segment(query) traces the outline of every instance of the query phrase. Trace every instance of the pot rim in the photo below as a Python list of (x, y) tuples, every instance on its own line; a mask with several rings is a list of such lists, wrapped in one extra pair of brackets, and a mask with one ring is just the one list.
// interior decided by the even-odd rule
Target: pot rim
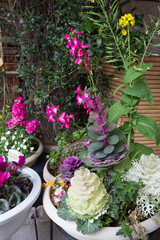
[(33, 205), (33, 204), (37, 199), (40, 193), (41, 189), (41, 180), (38, 174), (32, 169), (28, 167), (24, 167), (22, 170), (22, 173), (30, 175), (30, 180), (32, 181), (33, 185), (32, 189), (30, 193), (25, 200), (24, 200), (18, 205), (12, 209), (0, 215), (0, 225), (3, 224), (9, 220), (7, 219), (11, 219), (13, 218), (21, 212), (26, 209)]
[[(53, 204), (50, 198), (50, 193), (51, 187), (48, 186), (45, 190), (44, 192), (43, 199), (43, 206), (47, 214), (55, 223), (61, 227), (68, 233), (72, 236), (79, 236), (81, 240), (82, 239), (90, 239), (94, 240), (99, 239), (105, 239), (101, 237), (102, 234), (106, 236), (106, 231), (107, 229), (107, 234), (110, 234), (112, 231), (116, 235), (116, 233), (122, 228), (118, 227), (104, 227), (100, 228), (92, 233), (88, 234), (89, 235), (84, 235), (76, 230), (77, 227), (75, 222), (73, 221), (66, 220), (68, 221), (66, 221), (60, 218), (57, 214), (57, 210), (55, 206)], [(141, 222), (141, 225), (146, 228), (147, 228), (147, 233), (153, 232), (154, 231), (159, 228), (160, 222), (160, 213), (156, 213), (153, 217)], [(113, 239), (127, 239), (122, 236), (122, 238), (119, 236), (114, 236), (116, 237)], [(132, 233), (134, 239), (137, 239), (137, 236), (135, 232)], [(155, 219), (155, 217), (158, 222), (158, 224), (156, 224), (154, 220), (152, 220)]]

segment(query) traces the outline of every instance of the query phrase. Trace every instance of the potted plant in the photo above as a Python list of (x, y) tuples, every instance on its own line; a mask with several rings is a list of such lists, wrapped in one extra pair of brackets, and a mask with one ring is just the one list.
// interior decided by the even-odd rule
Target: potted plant
[(10, 119), (5, 121), (6, 126), (2, 126), (1, 129), (0, 136), (0, 140), (1, 154), (6, 157), (7, 157), (9, 148), (10, 149), (14, 149), (18, 151), (19, 151), (19, 156), (21, 153), (27, 157), (25, 165), (28, 166), (32, 166), (36, 161), (42, 152), (43, 150), (43, 146), (40, 140), (34, 136), (36, 129), (40, 126), (40, 122), (36, 120), (28, 121), (27, 120), (27, 112), (25, 108), (25, 106), (24, 99), (21, 97), (17, 97), (14, 102), (14, 103), (12, 107), (12, 114), (11, 112), (12, 118)]
[(35, 171), (28, 167), (22, 168), (25, 162), (25, 158), (22, 154), (17, 161), (5, 161), (4, 157), (0, 156), (0, 235), (2, 240), (7, 240), (11, 239), (12, 235), (23, 225), (30, 212), (31, 208), (33, 204), (37, 199), (40, 193), (41, 189), (41, 181), (39, 175)]
[[(70, 54), (74, 56), (75, 62), (80, 68), (85, 68), (88, 72), (90, 88), (82, 90), (80, 85), (76, 90), (78, 105), (82, 104), (89, 116), (87, 125), (88, 139), (86, 143), (88, 154), (81, 159), (76, 156), (71, 156), (65, 159), (60, 166), (60, 175), (51, 182), (43, 185), (47, 188), (44, 193), (43, 203), (48, 216), (72, 236), (79, 240), (83, 239), (106, 239), (106, 235), (111, 239), (147, 239), (147, 234), (158, 228), (159, 216), (159, 201), (160, 161), (159, 157), (155, 155), (153, 149), (138, 143), (134, 142), (134, 130), (138, 131), (146, 137), (155, 141), (158, 147), (160, 140), (160, 126), (152, 119), (138, 113), (137, 106), (141, 99), (147, 100), (151, 105), (153, 101), (151, 93), (144, 75), (145, 72), (152, 67), (152, 64), (143, 62), (148, 45), (144, 48), (144, 53), (139, 62), (135, 62), (132, 58), (132, 54), (130, 38), (130, 29), (135, 23), (135, 19), (130, 13), (120, 17), (119, 24), (123, 29), (121, 35), (127, 37), (125, 40), (128, 45), (127, 52), (123, 55), (119, 46), (118, 38), (111, 29), (115, 43), (119, 51), (118, 53), (121, 58), (124, 67), (123, 78), (123, 85), (117, 87), (116, 92), (123, 86), (122, 101), (115, 103), (109, 107), (101, 98), (100, 94), (94, 81), (93, 73), (94, 69), (90, 62), (90, 52), (86, 50), (88, 46), (79, 40), (82, 33), (75, 31), (71, 28), (70, 33), (64, 36), (67, 41), (67, 46), (70, 50)], [(104, 22), (104, 31), (106, 24), (104, 18), (111, 28), (109, 23), (114, 18), (107, 19), (108, 16), (105, 10), (106, 4), (103, 0), (92, 1), (98, 3), (97, 8), (101, 8), (101, 13), (93, 12), (89, 13), (98, 18), (94, 21), (101, 26)], [(155, 21), (155, 27), (148, 41), (149, 45), (155, 33), (160, 30), (160, 19)], [(123, 114), (127, 116), (129, 120), (122, 126), (118, 127), (117, 122)], [(62, 124), (67, 124), (68, 119), (61, 118)]]

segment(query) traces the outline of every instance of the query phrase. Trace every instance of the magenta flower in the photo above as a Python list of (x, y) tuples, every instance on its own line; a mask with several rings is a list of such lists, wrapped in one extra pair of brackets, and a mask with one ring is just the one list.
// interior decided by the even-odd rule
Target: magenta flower
[(81, 93), (81, 85), (79, 85), (76, 90), (75, 93), (77, 93), (79, 96)]
[(64, 125), (66, 128), (70, 128), (69, 127), (70, 118), (74, 118), (74, 115), (69, 115), (64, 112), (63, 111), (59, 117), (58, 116), (57, 122), (61, 122), (62, 123), (61, 127), (62, 129)]
[(16, 161), (12, 161), (13, 164), (18, 167), (22, 168), (26, 161), (26, 157), (22, 155), (20, 155), (19, 158), (18, 164)]
[(75, 60), (75, 64), (80, 65), (82, 64), (82, 60), (79, 58)]
[(8, 166), (8, 162), (4, 160), (4, 157), (2, 156), (0, 156), (0, 172), (5, 172)]
[(84, 141), (83, 143), (86, 147), (87, 146), (90, 144), (91, 140), (90, 138), (88, 141)]
[(4, 182), (8, 179), (9, 179), (10, 175), (10, 173), (8, 172), (0, 172), (0, 188)]
[(26, 131), (30, 134), (34, 134), (36, 130), (36, 129), (40, 127), (40, 122), (36, 120), (34, 120), (27, 122), (26, 129)]

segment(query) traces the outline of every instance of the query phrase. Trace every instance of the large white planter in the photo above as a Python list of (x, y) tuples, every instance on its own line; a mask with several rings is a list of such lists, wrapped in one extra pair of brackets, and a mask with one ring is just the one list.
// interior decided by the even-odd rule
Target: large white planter
[(26, 161), (25, 166), (31, 167), (32, 166), (35, 164), (39, 156), (42, 154), (43, 150), (43, 145), (41, 141), (37, 138), (34, 139), (36, 140), (38, 144), (38, 148), (30, 157), (26, 158)]
[(43, 179), (46, 181), (44, 182), (49, 182), (54, 180), (55, 178), (48, 170), (48, 166), (50, 159), (45, 163), (45, 165), (43, 169)]
[(10, 240), (13, 234), (23, 225), (27, 218), (31, 210), (32, 206), (37, 199), (40, 193), (41, 189), (41, 180), (39, 176), (35, 171), (30, 168), (26, 167), (25, 166), (21, 173), (27, 174), (31, 176), (30, 178), (33, 184), (33, 187), (30, 193), (26, 199), (17, 206), (3, 214), (0, 215), (0, 240)]
[[(105, 239), (112, 240), (126, 240), (130, 238), (125, 238), (122, 236), (116, 236), (116, 234), (120, 228), (121, 227), (104, 227), (90, 234), (86, 235), (84, 235), (76, 230), (76, 223), (72, 221), (65, 221), (58, 216), (57, 214), (57, 210), (52, 203), (50, 197), (50, 187), (47, 187), (44, 193), (43, 198), (43, 205), (46, 212), (49, 217), (66, 232), (70, 235), (78, 240), (107, 240)], [(157, 225), (152, 219), (148, 219), (148, 220), (142, 222), (141, 225), (146, 228), (148, 233), (150, 233), (154, 231), (159, 228), (160, 222), (160, 218), (159, 214), (157, 214), (153, 217), (157, 219), (158, 223)], [(132, 233), (134, 239), (138, 239), (138, 238), (134, 232), (133, 235)]]

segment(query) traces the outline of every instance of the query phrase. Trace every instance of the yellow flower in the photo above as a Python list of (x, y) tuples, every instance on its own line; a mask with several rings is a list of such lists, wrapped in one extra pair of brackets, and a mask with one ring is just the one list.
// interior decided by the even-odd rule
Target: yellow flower
[(124, 28), (122, 31), (122, 35), (126, 35), (127, 33), (127, 32)]
[(43, 183), (42, 186), (44, 190), (45, 190), (47, 186), (51, 186), (49, 187), (53, 186), (54, 182), (55, 181), (51, 181), (47, 183)]
[(133, 16), (129, 13), (130, 14), (126, 14), (119, 19), (119, 25), (124, 28), (124, 27), (129, 26), (129, 25), (134, 26), (135, 22), (135, 20)]
[(89, 0), (87, 1), (91, 1), (93, 4), (95, 0)]

